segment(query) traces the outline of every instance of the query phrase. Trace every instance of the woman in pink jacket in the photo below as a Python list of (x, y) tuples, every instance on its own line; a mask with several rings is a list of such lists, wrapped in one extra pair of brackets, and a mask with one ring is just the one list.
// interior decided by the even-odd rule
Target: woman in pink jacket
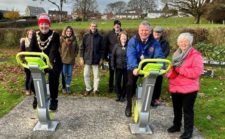
[(190, 33), (181, 33), (177, 39), (177, 43), (179, 47), (173, 55), (172, 60), (173, 66), (167, 75), (167, 76), (169, 80), (169, 90), (172, 96), (172, 98), (174, 114), (173, 126), (170, 127), (167, 131), (170, 133), (179, 132), (181, 127), (182, 115), (182, 110), (184, 114), (184, 132), (180, 137), (180, 139), (188, 139), (192, 137), (194, 122), (194, 113), (193, 109), (196, 97), (199, 90), (199, 79), (203, 70), (203, 59), (201, 55), (197, 50), (192, 47), (193, 37)]

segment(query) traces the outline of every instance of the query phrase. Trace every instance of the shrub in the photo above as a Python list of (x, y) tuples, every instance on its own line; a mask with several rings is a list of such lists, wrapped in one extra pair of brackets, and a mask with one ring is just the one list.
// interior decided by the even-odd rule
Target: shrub
[[(165, 28), (165, 35), (169, 42), (172, 50), (178, 49), (176, 43), (178, 35), (183, 32), (189, 32), (193, 34), (195, 39), (193, 44), (197, 43), (196, 48), (200, 50), (204, 55), (212, 59), (218, 60), (222, 57), (217, 55), (219, 51), (222, 55), (224, 55), (225, 49), (221, 52), (220, 50), (222, 50), (224, 46), (225, 38), (225, 28), (221, 28), (205, 29), (200, 28), (192, 29), (187, 28), (183, 29), (177, 29)], [(0, 29), (0, 46), (9, 47), (18, 47), (20, 38), (25, 36), (26, 32), (26, 29)], [(80, 43), (84, 34), (89, 30), (85, 29), (75, 29), (75, 33), (78, 41), (78, 43)], [(126, 29), (126, 30), (130, 39), (133, 35), (137, 33), (137, 29)], [(111, 30), (99, 30), (100, 34), (104, 36)], [(62, 29), (55, 29), (55, 31), (59, 33), (61, 36)], [(217, 51), (214, 55), (214, 51)]]
[(219, 61), (220, 62), (224, 62), (225, 60), (225, 45), (222, 45), (216, 46), (210, 43), (211, 44), (207, 44), (204, 42), (200, 42), (201, 43), (197, 43), (195, 46), (203, 55), (205, 57), (209, 60)]
[(22, 28), (30, 26), (35, 25), (37, 24), (37, 20), (30, 20), (28, 21), (22, 21), (18, 22), (14, 21), (0, 22), (0, 28)]
[(182, 30), (181, 33), (184, 32), (191, 32), (189, 33), (193, 34), (194, 38), (193, 44), (196, 44), (198, 42), (204, 42), (208, 41), (208, 36), (209, 34), (207, 29), (201, 28), (189, 29), (191, 28), (186, 28)]

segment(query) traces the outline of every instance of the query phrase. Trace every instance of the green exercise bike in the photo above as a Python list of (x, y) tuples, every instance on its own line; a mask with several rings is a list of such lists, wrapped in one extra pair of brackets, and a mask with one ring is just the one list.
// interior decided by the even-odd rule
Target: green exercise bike
[(165, 74), (170, 68), (172, 63), (168, 60), (164, 59), (144, 59), (139, 63), (138, 68), (138, 73), (139, 75), (143, 75), (143, 83), (137, 87), (136, 95), (136, 99), (134, 102), (133, 113), (133, 117), (134, 123), (130, 124), (130, 129), (132, 134), (153, 134), (153, 130), (150, 124), (150, 106), (152, 99), (152, 97), (156, 80), (157, 76)]
[(21, 52), (16, 55), (16, 57), (17, 63), (21, 66), (30, 70), (34, 84), (38, 105), (37, 109), (38, 115), (38, 122), (36, 125), (33, 129), (34, 131), (38, 130), (51, 131), (55, 131), (59, 123), (58, 121), (54, 121), (52, 120), (52, 116), (48, 108), (49, 106), (49, 90), (46, 83), (45, 74), (44, 70), (47, 69), (52, 69), (52, 65), (50, 64), (49, 57), (45, 54), (41, 52)]

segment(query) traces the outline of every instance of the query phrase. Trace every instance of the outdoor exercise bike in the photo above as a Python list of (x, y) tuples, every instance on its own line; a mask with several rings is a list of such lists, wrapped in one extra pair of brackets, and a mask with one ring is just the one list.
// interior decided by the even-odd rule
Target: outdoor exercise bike
[[(143, 83), (137, 87), (136, 95), (136, 99), (134, 102), (133, 112), (134, 124), (130, 124), (130, 129), (132, 134), (153, 134), (153, 130), (150, 124), (150, 106), (154, 89), (155, 83), (157, 76), (165, 74), (170, 68), (172, 63), (168, 60), (164, 59), (144, 59), (139, 63), (138, 68), (138, 74), (140, 75), (144, 75), (143, 79)], [(166, 69), (163, 68), (167, 67), (166, 68)]]
[(16, 55), (16, 59), (18, 64), (25, 68), (30, 69), (32, 77), (34, 84), (36, 94), (38, 105), (37, 109), (38, 113), (38, 120), (39, 120), (35, 127), (33, 129), (34, 131), (39, 130), (51, 131), (55, 131), (57, 126), (60, 123), (57, 121), (52, 121), (50, 118), (50, 114), (48, 109), (49, 103), (49, 96), (46, 85), (48, 85), (46, 83), (44, 71), (46, 69), (52, 69), (52, 67), (50, 63), (49, 58), (46, 54), (39, 52), (21, 52)]

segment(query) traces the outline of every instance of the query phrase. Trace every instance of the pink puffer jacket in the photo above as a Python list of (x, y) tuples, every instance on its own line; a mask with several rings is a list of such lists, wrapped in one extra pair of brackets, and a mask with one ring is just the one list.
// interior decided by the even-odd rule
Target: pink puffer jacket
[(169, 91), (172, 93), (176, 93), (178, 92), (184, 94), (190, 93), (196, 91), (198, 91), (200, 87), (199, 82), (200, 84), (199, 79), (203, 71), (203, 59), (200, 52), (193, 48), (191, 48), (190, 52), (184, 60), (181, 66), (179, 67), (169, 69), (171, 70), (167, 73), (166, 77), (167, 76), (169, 80)]

